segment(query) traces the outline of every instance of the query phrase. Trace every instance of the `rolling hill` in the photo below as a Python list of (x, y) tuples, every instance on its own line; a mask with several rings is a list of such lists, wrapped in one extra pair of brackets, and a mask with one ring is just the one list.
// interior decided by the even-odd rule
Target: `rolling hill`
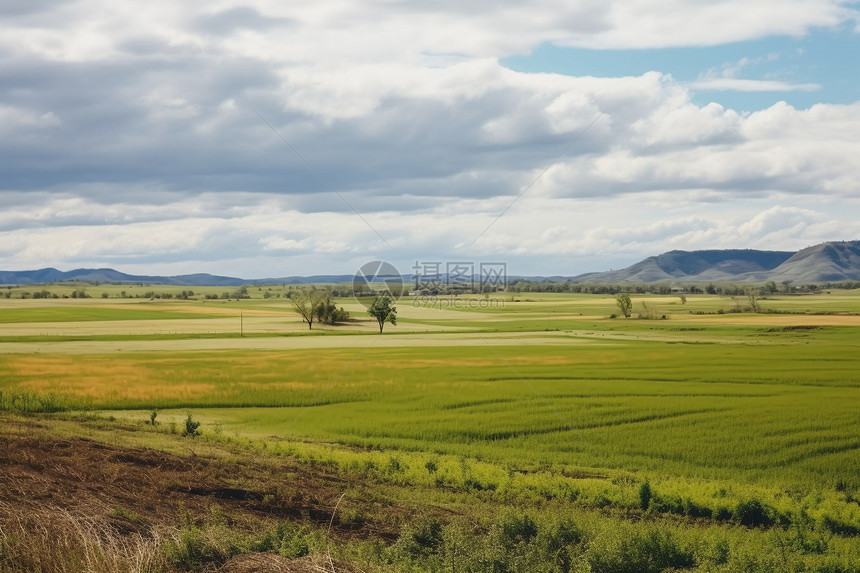
[(60, 271), (54, 268), (46, 268), (38, 270), (22, 271), (0, 271), (0, 284), (40, 284), (70, 281), (109, 283), (140, 283), (185, 286), (239, 286), (248, 282), (238, 278), (227, 277), (205, 274), (194, 274), (165, 277), (160, 276), (130, 275), (110, 268), (92, 269), (77, 269), (69, 271)]
[(748, 250), (732, 250), (672, 251), (645, 259), (623, 269), (583, 274), (572, 278), (572, 282), (587, 283), (646, 282), (763, 282), (772, 280), (778, 282), (788, 281), (799, 283), (834, 282), (860, 280), (860, 241), (824, 243), (795, 252)]
[[(508, 281), (516, 279), (602, 283), (635, 282), (645, 283), (740, 282), (790, 281), (799, 284), (850, 281), (860, 281), (860, 241), (822, 243), (796, 252), (741, 249), (689, 251), (676, 250), (649, 257), (626, 268), (602, 272), (593, 272), (571, 277), (524, 277), (508, 276)], [(348, 283), (353, 281), (353, 275), (324, 275), (255, 279), (246, 279), (201, 273), (172, 276), (131, 275), (109, 268), (62, 271), (52, 268), (24, 271), (0, 271), (0, 284), (9, 285), (41, 284), (68, 281), (111, 283), (137, 283), (185, 286), (229, 286), (276, 284)], [(403, 275), (406, 285), (412, 281), (412, 275)]]

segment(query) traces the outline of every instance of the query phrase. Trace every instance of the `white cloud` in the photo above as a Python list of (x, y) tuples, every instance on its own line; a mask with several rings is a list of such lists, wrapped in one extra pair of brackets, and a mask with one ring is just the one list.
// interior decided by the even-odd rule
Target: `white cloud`
[[(186, 261), (208, 268), (228, 259), (252, 274), (289, 274), (289, 264), (320, 272), (319, 264), (350, 266), (364, 254), (385, 257), (515, 255), (523, 263), (553, 271), (554, 260), (597, 253), (633, 255), (665, 246), (739, 246), (741, 239), (782, 245), (824, 236), (824, 218), (848, 233), (858, 218), (860, 105), (818, 105), (802, 111), (782, 103), (752, 114), (692, 102), (690, 89), (812, 90), (814, 85), (739, 78), (755, 62), (740, 60), (687, 87), (656, 71), (633, 77), (576, 77), (512, 72), (499, 64), (501, 56), (528, 52), (541, 43), (613, 48), (710, 45), (778, 34), (803, 35), (813, 27), (836, 26), (857, 18), (849, 3), (829, 0), (683, 2), (676, 0), (613, 2), (542, 0), (509, 7), (487, 2), (400, 3), (331, 1), (299, 4), (260, 0), (241, 6), (222, 0), (204, 8), (161, 0), (143, 4), (82, 0), (30, 11), (17, 7), (0, 20), (0, 165), (4, 208), (0, 214), (0, 268), (101, 263), (179, 267)], [(260, 120), (257, 111), (312, 165), (313, 171)], [(475, 237), (525, 189), (525, 194), (479, 240)], [(814, 204), (841, 204), (843, 208), (815, 211)], [(334, 193), (312, 171), (320, 173), (347, 202)], [(351, 212), (359, 210), (373, 229)], [(784, 211), (768, 211), (777, 200)]]
[(807, 92), (816, 91), (821, 88), (820, 84), (812, 83), (802, 83), (796, 84), (782, 81), (733, 78), (714, 78), (698, 80), (689, 85), (694, 89), (706, 91), (726, 91), (757, 92), (780, 92), (803, 91)]

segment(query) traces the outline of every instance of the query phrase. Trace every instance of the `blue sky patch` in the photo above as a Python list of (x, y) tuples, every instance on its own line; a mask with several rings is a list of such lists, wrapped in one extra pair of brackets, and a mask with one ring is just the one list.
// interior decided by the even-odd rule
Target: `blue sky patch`
[(699, 105), (715, 102), (738, 111), (753, 111), (766, 108), (779, 101), (785, 101), (797, 108), (807, 108), (817, 103), (848, 104), (860, 100), (860, 83), (856, 80), (860, 72), (860, 36), (849, 29), (831, 30), (818, 29), (803, 38), (777, 37), (717, 46), (649, 49), (598, 50), (562, 47), (544, 43), (529, 55), (504, 58), (501, 63), (514, 71), (556, 73), (573, 76), (615, 77), (636, 76), (652, 71), (670, 74), (679, 82), (691, 88), (693, 101)]

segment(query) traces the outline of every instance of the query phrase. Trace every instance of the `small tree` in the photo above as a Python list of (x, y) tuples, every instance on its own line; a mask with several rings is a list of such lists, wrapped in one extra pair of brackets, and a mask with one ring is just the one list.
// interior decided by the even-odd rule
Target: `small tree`
[(287, 296), (293, 304), (296, 310), (302, 318), (302, 320), (308, 324), (310, 330), (312, 330), (312, 326), (317, 317), (317, 313), (316, 309), (323, 297), (323, 292), (313, 288), (309, 290), (290, 291)]
[(625, 293), (620, 293), (616, 298), (617, 304), (625, 318), (630, 318), (632, 311), (632, 303), (631, 299), (629, 295)]
[(189, 412), (185, 421), (185, 428), (183, 432), (183, 436), (193, 437), (199, 434), (200, 432), (199, 428), (201, 424), (200, 422), (193, 420), (191, 413)]
[(317, 304), (314, 309), (314, 314), (318, 323), (330, 325), (335, 325), (340, 322), (343, 322), (349, 319), (349, 313), (342, 308), (338, 309), (327, 294), (326, 295)]
[(392, 306), (392, 299), (387, 296), (377, 296), (369, 308), (367, 312), (378, 321), (380, 334), (382, 334), (384, 325), (387, 321), (396, 327), (396, 307)]
[(752, 288), (748, 288), (746, 293), (747, 295), (749, 306), (750, 311), (754, 313), (758, 313), (759, 311), (758, 298), (755, 292)]

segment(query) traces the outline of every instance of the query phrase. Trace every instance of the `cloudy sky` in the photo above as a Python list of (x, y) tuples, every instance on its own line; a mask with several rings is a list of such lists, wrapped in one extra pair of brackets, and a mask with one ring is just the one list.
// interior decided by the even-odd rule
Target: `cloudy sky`
[(418, 261), (508, 262), (508, 274), (568, 275), (617, 268), (671, 249), (742, 248), (793, 250), (828, 240), (860, 239), (860, 3), (840, 0), (538, 0), (528, 2), (364, 0), (201, 2), (94, 0), (2, 0), (0, 15), (0, 269), (109, 267), (128, 272), (156, 274), (207, 272), (248, 278), (352, 272), (367, 260), (385, 259), (407, 272)]

